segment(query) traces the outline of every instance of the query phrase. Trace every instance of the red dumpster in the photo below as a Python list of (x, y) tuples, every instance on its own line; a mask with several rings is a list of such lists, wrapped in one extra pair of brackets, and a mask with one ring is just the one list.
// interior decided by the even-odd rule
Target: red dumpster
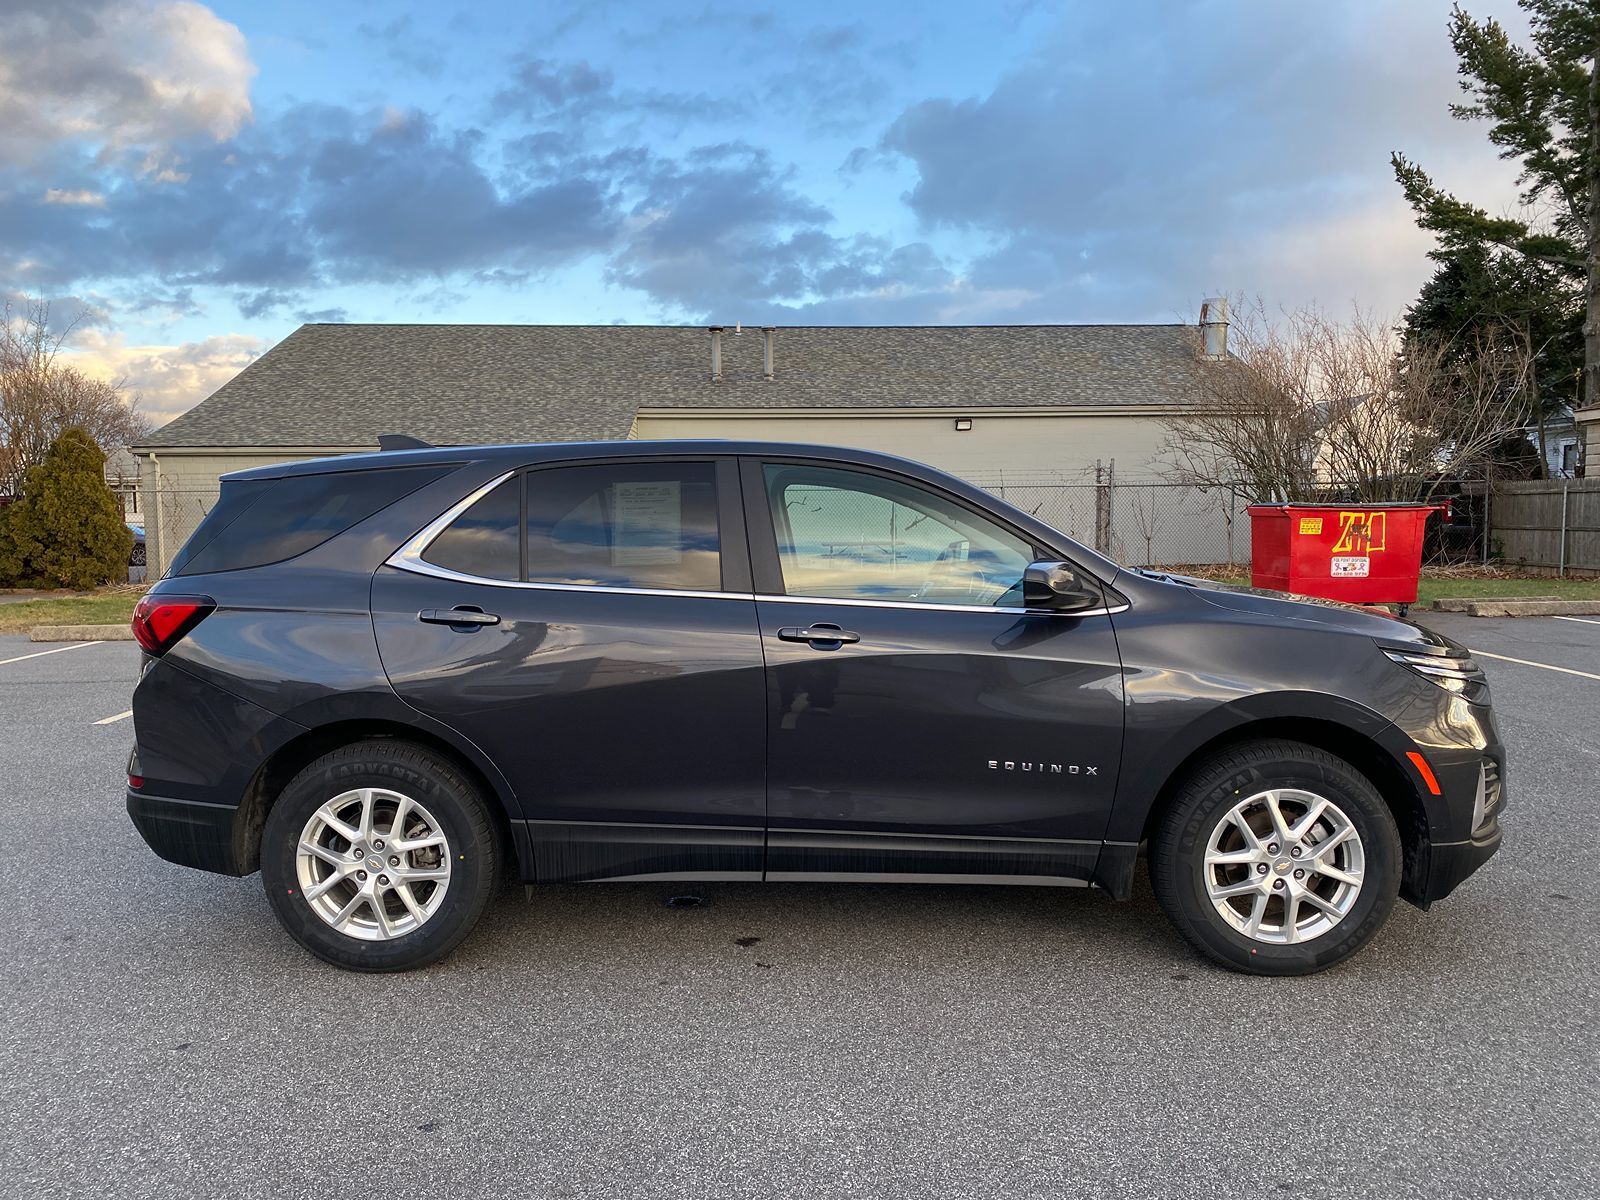
[(1356, 604), (1414, 603), (1417, 596), (1424, 528), (1429, 514), (1445, 511), (1446, 505), (1397, 503), (1389, 504), (1260, 504), (1247, 507), (1251, 520), (1252, 586)]

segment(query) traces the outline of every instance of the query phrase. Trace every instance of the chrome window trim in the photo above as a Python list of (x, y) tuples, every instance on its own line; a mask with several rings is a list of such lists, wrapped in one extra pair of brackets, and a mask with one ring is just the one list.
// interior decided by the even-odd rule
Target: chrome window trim
[(660, 589), (584, 584), (567, 584), (498, 579), (474, 576), (440, 567), (417, 558), (403, 559), (398, 552), (385, 561), (387, 565), (418, 574), (466, 584), (514, 589), (565, 592), (641, 595), (750, 600), (756, 599), (753, 593)]
[(1129, 604), (1065, 612), (1038, 608), (999, 606), (942, 604), (929, 602), (767, 594), (756, 594), (755, 599), (762, 601), (867, 607), (878, 607), (956, 612), (993, 613), (1042, 616), (1079, 617), (1106, 615), (1127, 611)]
[(530, 590), (746, 600), (827, 605), (1081, 618), (1127, 612), (1128, 604), (1068, 612), (1018, 607), (942, 604), (925, 602), (674, 589), (659, 589), (583, 584), (570, 584), (500, 579), (470, 575), (429, 563), (422, 557), (432, 542), (471, 506), (518, 473), (514, 469), (488, 481), (424, 527), (385, 560), (386, 565), (425, 576), (474, 585)]

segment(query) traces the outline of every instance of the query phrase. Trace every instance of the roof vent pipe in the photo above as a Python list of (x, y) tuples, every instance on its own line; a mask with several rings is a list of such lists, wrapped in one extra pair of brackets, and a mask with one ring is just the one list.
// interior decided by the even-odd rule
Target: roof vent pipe
[(767, 381), (772, 382), (775, 378), (775, 327), (768, 326), (763, 328), (764, 338), (764, 374)]
[(1200, 324), (1203, 341), (1203, 358), (1213, 361), (1222, 361), (1228, 358), (1228, 338), (1229, 322), (1228, 303), (1226, 297), (1216, 297), (1203, 300), (1200, 312)]
[(709, 328), (711, 336), (711, 383), (722, 383), (722, 340), (723, 326), (713, 326)]

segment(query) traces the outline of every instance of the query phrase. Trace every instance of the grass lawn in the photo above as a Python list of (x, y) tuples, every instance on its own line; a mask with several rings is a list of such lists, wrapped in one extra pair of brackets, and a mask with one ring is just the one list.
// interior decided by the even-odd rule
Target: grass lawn
[(90, 595), (42, 598), (13, 603), (0, 603), (0, 633), (25, 632), (40, 625), (129, 624), (133, 609), (144, 589), (124, 587)]
[[(1491, 570), (1482, 572), (1450, 570), (1438, 572), (1424, 571), (1420, 580), (1417, 606), (1425, 608), (1441, 597), (1499, 598), (1521, 596), (1553, 596), (1563, 599), (1600, 600), (1600, 578), (1560, 579), (1549, 577), (1510, 577)], [(1202, 568), (1190, 572), (1201, 577), (1248, 586), (1249, 576), (1234, 574), (1208, 574)]]

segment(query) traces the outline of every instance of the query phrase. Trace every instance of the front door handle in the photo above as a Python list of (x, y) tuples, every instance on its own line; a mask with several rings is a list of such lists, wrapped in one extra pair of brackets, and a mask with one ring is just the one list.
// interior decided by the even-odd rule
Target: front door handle
[(501, 618), (497, 614), (487, 613), (475, 607), (463, 606), (447, 610), (422, 610), (418, 615), (419, 620), (423, 622), (456, 626), (490, 626), (498, 624)]
[(814, 648), (828, 650), (836, 649), (843, 644), (860, 642), (860, 635), (830, 623), (814, 623), (808, 627), (782, 627), (777, 632), (778, 639), (786, 641), (810, 643)]

